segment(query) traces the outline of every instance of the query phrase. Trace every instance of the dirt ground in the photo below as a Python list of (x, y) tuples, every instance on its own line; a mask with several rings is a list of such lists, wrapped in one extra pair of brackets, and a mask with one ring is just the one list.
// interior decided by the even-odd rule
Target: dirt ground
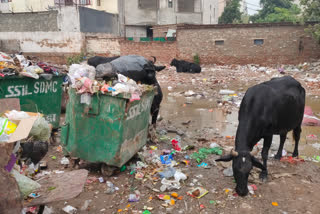
[[(182, 146), (189, 145), (195, 145), (194, 149), (177, 153), (173, 158), (179, 164), (173, 168), (179, 169), (188, 176), (187, 180), (181, 182), (180, 189), (160, 193), (153, 190), (159, 190), (161, 185), (161, 179), (157, 179), (157, 172), (153, 176), (151, 172), (159, 167), (147, 162), (148, 168), (141, 170), (146, 176), (141, 180), (135, 179), (135, 175), (130, 173), (129, 166), (139, 160), (137, 155), (127, 164), (127, 168), (124, 172), (120, 172), (111, 177), (104, 177), (104, 181), (111, 181), (119, 190), (111, 194), (104, 193), (106, 189), (106, 183), (101, 183), (97, 180), (91, 183), (87, 182), (82, 193), (74, 199), (48, 204), (55, 213), (63, 213), (62, 208), (68, 205), (78, 208), (78, 213), (142, 213), (147, 207), (152, 208), (151, 213), (281, 213), (319, 213), (320, 207), (320, 187), (319, 183), (320, 165), (311, 161), (299, 162), (294, 164), (275, 160), (271, 157), (268, 162), (269, 175), (267, 183), (261, 183), (258, 177), (259, 169), (252, 170), (249, 179), (249, 184), (255, 184), (257, 188), (254, 193), (244, 197), (235, 196), (233, 177), (226, 177), (223, 172), (224, 169), (230, 167), (231, 163), (215, 163), (216, 155), (210, 155), (203, 161), (209, 165), (209, 169), (198, 167), (198, 163), (194, 159), (189, 159), (191, 165), (187, 166), (181, 162), (202, 147), (208, 147), (214, 142), (219, 144), (225, 151), (229, 151), (234, 145), (234, 138), (237, 125), (237, 112), (240, 101), (247, 88), (276, 76), (283, 76), (275, 69), (260, 72), (249, 66), (208, 66), (199, 74), (176, 73), (172, 67), (158, 73), (158, 79), (164, 93), (164, 97), (161, 106), (160, 117), (157, 127), (158, 138), (162, 140), (157, 144), (148, 143), (146, 149), (151, 150), (150, 146), (156, 146), (157, 150), (151, 151), (160, 153), (164, 149), (173, 149), (170, 140), (179, 134)], [(320, 109), (320, 102), (318, 97), (320, 93), (320, 83), (310, 80), (318, 77), (319, 73), (295, 72), (286, 72), (286, 75), (292, 75), (303, 84), (307, 92), (307, 105), (311, 106), (315, 114), (319, 117)], [(300, 155), (308, 157), (320, 155), (319, 151), (311, 146), (318, 141), (309, 142), (307, 136), (313, 134), (320, 138), (318, 127), (303, 127), (300, 147)], [(50, 150), (45, 158), (48, 163), (48, 172), (57, 169), (66, 171), (74, 170), (70, 167), (65, 169), (59, 162), (63, 156), (62, 152), (56, 151), (58, 144), (50, 145)], [(158, 199), (159, 194), (170, 194), (174, 191), (184, 198), (175, 201), (175, 205), (164, 206), (165, 201)], [(79, 167), (89, 169), (89, 179), (102, 177), (99, 169), (99, 165), (95, 164), (82, 163)], [(202, 187), (209, 191), (201, 199), (189, 197), (186, 192), (196, 187)], [(128, 202), (128, 195), (139, 189), (141, 195), (139, 202)], [(235, 90), (237, 97), (229, 98), (218, 94), (221, 89)], [(285, 148), (289, 156), (293, 150), (291, 136), (286, 141)], [(279, 138), (274, 137), (274, 144), (270, 152), (270, 156), (276, 152)], [(86, 200), (92, 200), (86, 209), (81, 209)], [(56, 156), (58, 158), (53, 161), (52, 156)]]

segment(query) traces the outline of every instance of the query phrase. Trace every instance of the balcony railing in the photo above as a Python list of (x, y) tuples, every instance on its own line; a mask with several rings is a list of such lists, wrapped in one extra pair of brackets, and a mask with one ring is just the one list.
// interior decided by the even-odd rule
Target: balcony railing
[(91, 5), (91, 0), (55, 0), (55, 5), (58, 6), (66, 6), (81, 5)]

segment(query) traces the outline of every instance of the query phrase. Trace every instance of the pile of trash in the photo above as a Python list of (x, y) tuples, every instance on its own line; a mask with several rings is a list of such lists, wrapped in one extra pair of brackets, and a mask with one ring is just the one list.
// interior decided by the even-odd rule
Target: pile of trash
[(103, 80), (101, 77), (101, 66), (107, 67), (107, 65), (111, 66), (111, 63), (99, 65), (96, 69), (92, 66), (85, 64), (73, 64), (70, 66), (68, 75), (71, 88), (75, 89), (78, 94), (81, 94), (81, 101), (79, 102), (89, 105), (91, 102), (91, 96), (96, 93), (107, 94), (114, 96), (121, 94), (125, 94), (126, 98), (130, 98), (130, 102), (137, 100), (140, 100), (140, 97), (144, 92), (153, 90), (155, 88), (153, 86), (141, 84), (137, 84), (137, 82), (119, 73), (116, 73), (113, 69), (109, 69), (112, 71), (112, 75), (106, 76), (105, 74)]
[(13, 175), (17, 182), (21, 192), (24, 197), (28, 197), (31, 192), (40, 187), (39, 184), (31, 179), (40, 168), (40, 161), (45, 156), (48, 151), (48, 141), (51, 135), (51, 125), (47, 122), (41, 114), (31, 113), (20, 111), (12, 110), (4, 113), (0, 118), (0, 143), (16, 143), (11, 154), (9, 162), (4, 168)]
[(54, 75), (56, 76), (63, 72), (61, 70), (56, 67), (46, 64), (48, 63), (41, 62), (37, 62), (33, 60), (30, 59), (30, 57), (25, 58), (22, 54), (18, 54), (10, 55), (3, 52), (0, 52), (0, 77), (13, 76), (17, 75), (22, 76), (31, 77), (29, 78), (39, 79), (39, 77), (43, 77), (47, 79), (49, 79)]

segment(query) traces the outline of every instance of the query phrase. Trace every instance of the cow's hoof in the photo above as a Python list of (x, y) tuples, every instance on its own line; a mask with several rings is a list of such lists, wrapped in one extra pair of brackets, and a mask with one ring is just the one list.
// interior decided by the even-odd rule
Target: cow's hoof
[(298, 153), (295, 153), (295, 151), (292, 155), (292, 157), (298, 157)]
[(260, 180), (265, 183), (266, 181), (267, 183), (267, 176), (268, 178), (267, 173), (268, 172), (261, 172), (259, 178), (260, 176)]
[(281, 159), (281, 155), (278, 155), (278, 154), (274, 156), (275, 161), (276, 160), (280, 160)]

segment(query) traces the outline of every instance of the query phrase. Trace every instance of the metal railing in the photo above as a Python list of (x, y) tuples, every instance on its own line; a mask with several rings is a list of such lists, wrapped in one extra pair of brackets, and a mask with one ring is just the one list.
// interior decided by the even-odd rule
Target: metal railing
[(58, 6), (66, 6), (81, 5), (91, 5), (92, 1), (91, 3), (91, 0), (55, 0), (55, 5)]

